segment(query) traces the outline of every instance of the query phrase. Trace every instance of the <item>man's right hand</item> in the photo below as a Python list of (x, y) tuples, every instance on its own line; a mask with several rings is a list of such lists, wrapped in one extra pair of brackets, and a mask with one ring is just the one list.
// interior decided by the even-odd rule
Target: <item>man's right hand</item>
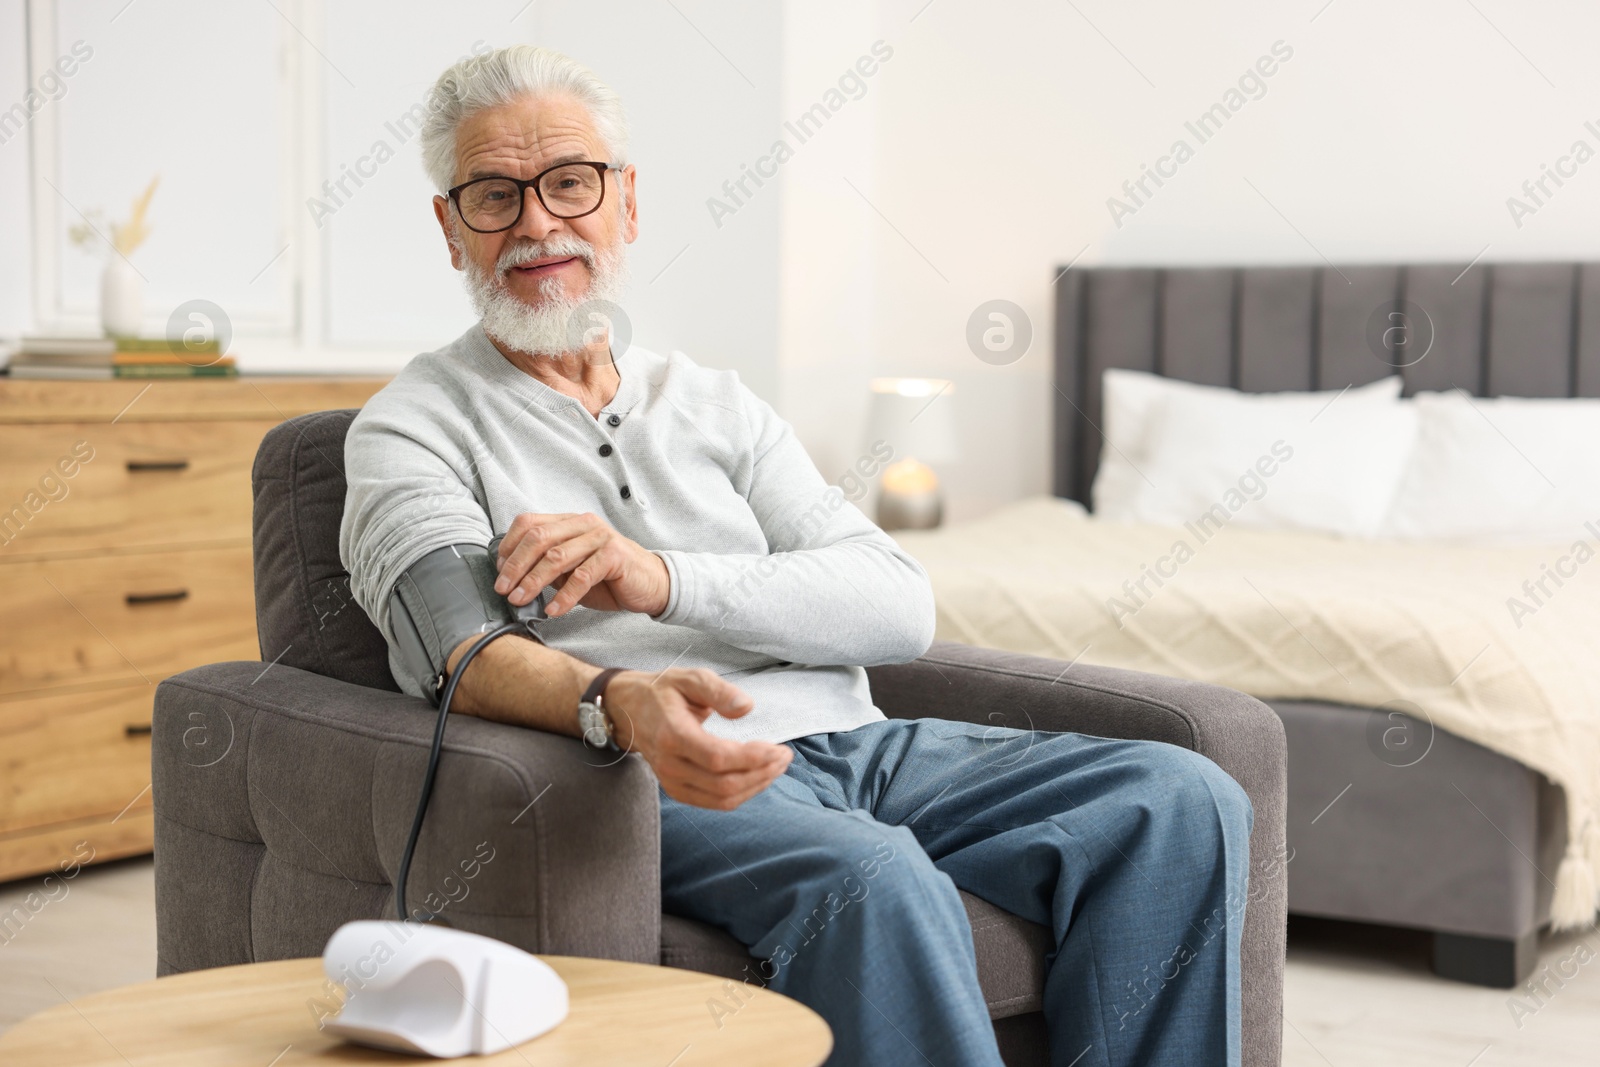
[(761, 741), (739, 742), (709, 734), (701, 724), (713, 713), (736, 719), (753, 710), (753, 700), (741, 690), (705, 668), (670, 668), (658, 674), (628, 670), (614, 676), (606, 686), (604, 705), (613, 720), (615, 743), (625, 750), (638, 751), (651, 766), (667, 795), (680, 802), (715, 810), (732, 810), (767, 787), (788, 767), (794, 752), (788, 746)]

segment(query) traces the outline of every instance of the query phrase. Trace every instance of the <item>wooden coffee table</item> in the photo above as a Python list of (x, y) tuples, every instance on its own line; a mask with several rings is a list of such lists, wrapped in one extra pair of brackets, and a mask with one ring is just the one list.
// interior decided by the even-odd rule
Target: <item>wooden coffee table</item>
[[(562, 956), (540, 956), (568, 983), (570, 1014), (558, 1027), (534, 1040), (492, 1056), (437, 1061), (351, 1045), (318, 1028), (318, 1012), (335, 1006), (319, 958), (297, 959), (190, 972), (90, 995), (36, 1014), (0, 1036), (0, 1062), (12, 1067), (72, 1064), (87, 1067), (195, 1067), (220, 1064), (290, 1067), (297, 1065), (471, 1063), (491, 1067), (554, 1067), (620, 1064), (683, 1067), (726, 1064), (818, 1067), (832, 1050), (831, 1031), (819, 1015), (790, 998), (738, 982), (731, 997), (725, 979), (681, 969)], [(707, 1002), (721, 1001), (720, 1026)]]

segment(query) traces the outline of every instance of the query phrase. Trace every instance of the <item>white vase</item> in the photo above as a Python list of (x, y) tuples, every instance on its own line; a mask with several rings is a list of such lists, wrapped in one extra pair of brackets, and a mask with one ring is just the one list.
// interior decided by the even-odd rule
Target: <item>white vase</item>
[(107, 262), (101, 276), (100, 305), (102, 327), (108, 335), (136, 336), (140, 333), (143, 315), (143, 303), (145, 280), (123, 256), (114, 254)]

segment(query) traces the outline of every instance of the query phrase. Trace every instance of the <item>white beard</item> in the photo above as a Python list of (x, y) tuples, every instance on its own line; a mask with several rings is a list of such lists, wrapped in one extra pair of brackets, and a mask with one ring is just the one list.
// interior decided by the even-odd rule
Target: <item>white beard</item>
[[(511, 244), (502, 252), (492, 274), (469, 258), (462, 276), (466, 290), (486, 334), (507, 348), (531, 355), (557, 356), (580, 351), (583, 346), (583, 329), (574, 325), (577, 310), (598, 300), (618, 305), (627, 283), (628, 267), (623, 241), (607, 252), (599, 252), (593, 245), (572, 234), (557, 234), (543, 241)], [(540, 303), (530, 306), (505, 286), (505, 275), (513, 266), (551, 256), (574, 256), (580, 258), (590, 272), (590, 284), (582, 296), (567, 296), (561, 278), (551, 277), (539, 283)]]

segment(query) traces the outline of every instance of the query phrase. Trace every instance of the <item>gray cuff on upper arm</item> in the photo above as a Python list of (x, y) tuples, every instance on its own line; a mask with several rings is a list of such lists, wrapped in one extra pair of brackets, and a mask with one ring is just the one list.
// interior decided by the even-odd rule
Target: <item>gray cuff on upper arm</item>
[(438, 703), (439, 687), (450, 653), (466, 639), (501, 625), (521, 621), (535, 640), (539, 640), (534, 623), (545, 618), (543, 596), (518, 609), (493, 589), (496, 578), (495, 541), (489, 546), (458, 544), (434, 550), (411, 565), (397, 581), (389, 597), (389, 621), (396, 653), (408, 676), (431, 702)]

